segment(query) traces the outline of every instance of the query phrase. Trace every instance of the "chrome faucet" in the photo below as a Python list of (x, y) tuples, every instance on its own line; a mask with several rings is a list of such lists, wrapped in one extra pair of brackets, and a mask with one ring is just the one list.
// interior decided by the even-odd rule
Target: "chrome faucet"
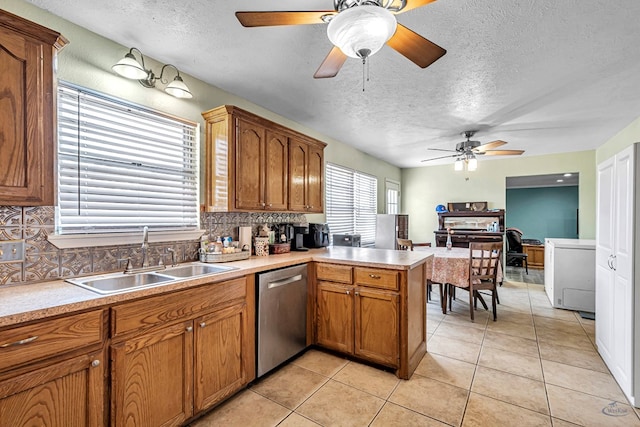
[(142, 268), (146, 268), (149, 267), (148, 252), (149, 245), (148, 244), (148, 227), (144, 225), (143, 232), (143, 241), (141, 249), (142, 249)]

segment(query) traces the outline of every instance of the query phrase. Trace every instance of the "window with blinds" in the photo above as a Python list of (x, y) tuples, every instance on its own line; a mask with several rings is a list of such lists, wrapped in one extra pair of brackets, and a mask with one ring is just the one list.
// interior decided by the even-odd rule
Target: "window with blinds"
[(199, 227), (198, 186), (199, 139), (198, 125), (120, 100), (60, 82), (58, 88), (58, 204), (56, 212), (56, 233), (63, 234), (121, 232), (139, 231), (145, 225), (151, 230), (191, 230)]
[(326, 218), (332, 234), (361, 234), (361, 246), (372, 246), (375, 242), (375, 232), (377, 208), (377, 178), (354, 170), (333, 164), (327, 162), (326, 169)]

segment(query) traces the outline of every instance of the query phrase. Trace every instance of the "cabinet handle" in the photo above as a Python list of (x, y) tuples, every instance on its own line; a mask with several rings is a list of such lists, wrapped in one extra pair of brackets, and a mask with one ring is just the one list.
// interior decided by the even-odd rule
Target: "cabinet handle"
[(382, 276), (371, 274), (370, 273), (369, 277), (375, 279), (380, 279), (381, 277)]
[(355, 294), (355, 296), (359, 296), (360, 295), (358, 291), (356, 291)]
[(262, 204), (261, 202), (262, 207), (264, 208), (266, 205), (267, 204), (263, 202)]
[(91, 366), (94, 367), (98, 367), (100, 365), (100, 361), (96, 359), (97, 360), (92, 361)]
[(271, 203), (269, 203), (269, 207), (272, 207), (274, 205)]
[(617, 257), (614, 255), (613, 254), (611, 261), (611, 268), (615, 271), (617, 271), (617, 269), (614, 263), (615, 262)]
[(206, 325), (206, 323), (204, 322), (202, 322), (199, 324), (201, 328), (204, 328)]
[(186, 326), (186, 332), (191, 332), (193, 331), (193, 327), (192, 326), (188, 326), (187, 328)]
[(5, 348), (14, 346), (27, 344), (32, 342), (38, 339), (38, 336), (32, 336), (28, 338), (27, 338), (17, 341), (9, 343), (2, 344), (1, 343), (0, 348)]
[(347, 295), (350, 295), (350, 291), (348, 289), (346, 292)]

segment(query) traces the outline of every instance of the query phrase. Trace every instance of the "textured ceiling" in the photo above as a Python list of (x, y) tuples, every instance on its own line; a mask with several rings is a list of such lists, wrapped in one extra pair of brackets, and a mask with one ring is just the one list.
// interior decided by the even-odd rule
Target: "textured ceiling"
[[(362, 66), (359, 60), (349, 59), (336, 78), (317, 80), (311, 77), (330, 50), (325, 25), (243, 28), (233, 15), (236, 10), (332, 10), (332, 0), (195, 0), (179, 2), (172, 0), (28, 0), (35, 5), (126, 46), (134, 46), (155, 59), (174, 64), (187, 73), (324, 134), (401, 167), (425, 166), (420, 160), (443, 155), (427, 148), (450, 149), (463, 139), (459, 133), (470, 128), (480, 130), (473, 139), (485, 142), (500, 139), (510, 142), (501, 149), (526, 149), (526, 156), (597, 148), (640, 115), (640, 0), (490, 0), (442, 0), (397, 16), (399, 22), (448, 50), (448, 54), (424, 70), (386, 46), (370, 59), (370, 80), (362, 92)], [(453, 162), (449, 159), (427, 163)]]

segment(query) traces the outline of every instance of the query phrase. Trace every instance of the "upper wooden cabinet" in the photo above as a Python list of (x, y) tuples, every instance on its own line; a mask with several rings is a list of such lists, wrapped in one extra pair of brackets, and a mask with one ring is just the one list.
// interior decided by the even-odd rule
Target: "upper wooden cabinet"
[(323, 151), (326, 144), (270, 121), (233, 106), (222, 106), (201, 114), (206, 121), (206, 155), (205, 210), (215, 212), (272, 210), (270, 211), (323, 212), (323, 186), (324, 164)]
[(0, 162), (0, 205), (34, 206), (55, 204), (56, 173), (55, 168), (56, 144), (56, 110), (55, 55), (68, 41), (58, 33), (2, 10), (0, 10), (0, 145), (1, 149)]

